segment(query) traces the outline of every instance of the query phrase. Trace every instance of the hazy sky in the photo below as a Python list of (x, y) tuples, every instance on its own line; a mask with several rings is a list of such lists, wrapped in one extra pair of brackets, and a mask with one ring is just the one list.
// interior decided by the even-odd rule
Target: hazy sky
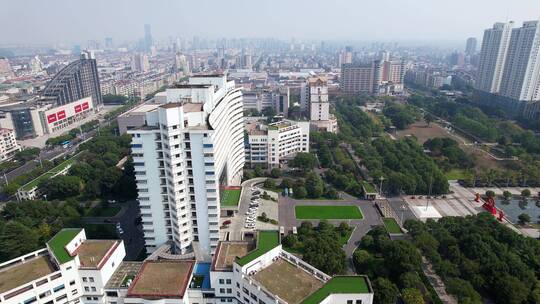
[(482, 31), (497, 21), (513, 20), (519, 23), (525, 20), (531, 20), (540, 18), (540, 0), (316, 0), (144, 0), (0, 0), (0, 44), (17, 43), (29, 43), (36, 44), (66, 42), (83, 43), (90, 39), (103, 41), (104, 37), (111, 37), (116, 41), (134, 40), (143, 36), (143, 24), (151, 23), (153, 35), (157, 40), (171, 36), (238, 37), (272, 37), (286, 39), (293, 37), (298, 39), (374, 41), (405, 40), (430, 41), (437, 40), (460, 41), (470, 36), (481, 37)]

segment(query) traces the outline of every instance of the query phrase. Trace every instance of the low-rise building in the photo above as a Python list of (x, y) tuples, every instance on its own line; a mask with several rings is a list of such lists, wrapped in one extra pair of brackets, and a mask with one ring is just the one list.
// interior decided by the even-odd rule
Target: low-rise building
[(281, 161), (288, 159), (292, 159), (298, 152), (309, 152), (309, 141), (310, 123), (301, 121), (284, 120), (266, 125), (259, 121), (247, 121), (245, 128), (247, 133), (247, 137), (245, 145), (245, 152), (246, 162), (252, 166), (261, 165), (271, 167), (278, 167)]
[(123, 240), (87, 240), (84, 229), (77, 228), (75, 229), (64, 229), (59, 232), (46, 244), (46, 248), (41, 249), (0, 264), (0, 303), (56, 303), (60, 304), (69, 303), (103, 303), (105, 284), (121, 263), (125, 255)]
[(4, 128), (0, 128), (0, 162), (8, 160), (12, 158), (19, 151), (21, 151), (21, 146), (17, 143), (14, 130)]

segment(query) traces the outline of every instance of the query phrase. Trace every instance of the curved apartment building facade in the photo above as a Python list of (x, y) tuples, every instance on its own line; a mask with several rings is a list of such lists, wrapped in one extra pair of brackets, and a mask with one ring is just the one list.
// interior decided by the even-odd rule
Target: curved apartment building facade
[(146, 125), (127, 132), (132, 135), (132, 154), (134, 161), (143, 228), (147, 251), (151, 253), (164, 244), (171, 244), (176, 254), (191, 255), (197, 252), (201, 256), (209, 258), (216, 249), (219, 239), (220, 190), (223, 186), (240, 185), (244, 163), (243, 122), (243, 107), (241, 91), (234, 88), (234, 82), (228, 80), (222, 75), (192, 77), (188, 84), (178, 85), (167, 90), (167, 103), (155, 108), (146, 114)]

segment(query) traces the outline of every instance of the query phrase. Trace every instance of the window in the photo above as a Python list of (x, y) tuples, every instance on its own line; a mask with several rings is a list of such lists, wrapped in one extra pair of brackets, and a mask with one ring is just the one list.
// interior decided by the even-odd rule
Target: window
[(231, 284), (231, 279), (226, 279), (226, 284)]
[(67, 298), (67, 295), (65, 294), (56, 298), (56, 302), (58, 302)]
[(131, 147), (134, 148), (142, 148), (142, 144), (132, 144)]
[(53, 289), (54, 292), (57, 292), (64, 289), (65, 287), (63, 283), (62, 285), (60, 285), (54, 288)]
[(362, 300), (357, 300), (356, 299), (355, 304), (362, 304)]
[(49, 291), (45, 291), (47, 292), (44, 292), (40, 294), (39, 293), (39, 298), (41, 299), (51, 295), (52, 293)]
[(73, 280), (69, 282), (69, 285), (72, 286), (75, 284), (75, 281)]
[(90, 291), (89, 287), (86, 286), (84, 287), (85, 291), (89, 292)]
[(96, 291), (96, 287), (93, 287), (92, 285), (91, 290), (91, 291), (95, 292)]
[(37, 301), (36, 297), (31, 297), (33, 298), (30, 298), (24, 301), (24, 304), (28, 304), (33, 303)]
[(87, 277), (83, 277), (82, 280), (83, 278), (83, 282), (87, 282), (88, 281)]
[(219, 284), (224, 284), (224, 279), (219, 279)]
[(94, 282), (94, 278), (93, 277), (89, 277), (89, 282)]

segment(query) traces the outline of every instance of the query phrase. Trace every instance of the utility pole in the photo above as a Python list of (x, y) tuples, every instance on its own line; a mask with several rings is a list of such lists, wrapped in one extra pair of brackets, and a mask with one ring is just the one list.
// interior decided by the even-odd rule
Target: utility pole
[(432, 185), (432, 174), (430, 174), (430, 181), (428, 194), (428, 198), (426, 200), (426, 212), (427, 210), (429, 205), (429, 201), (431, 197)]
[(8, 180), (5, 172), (3, 172), (3, 175), (5, 180), (6, 186), (9, 185), (9, 181)]

